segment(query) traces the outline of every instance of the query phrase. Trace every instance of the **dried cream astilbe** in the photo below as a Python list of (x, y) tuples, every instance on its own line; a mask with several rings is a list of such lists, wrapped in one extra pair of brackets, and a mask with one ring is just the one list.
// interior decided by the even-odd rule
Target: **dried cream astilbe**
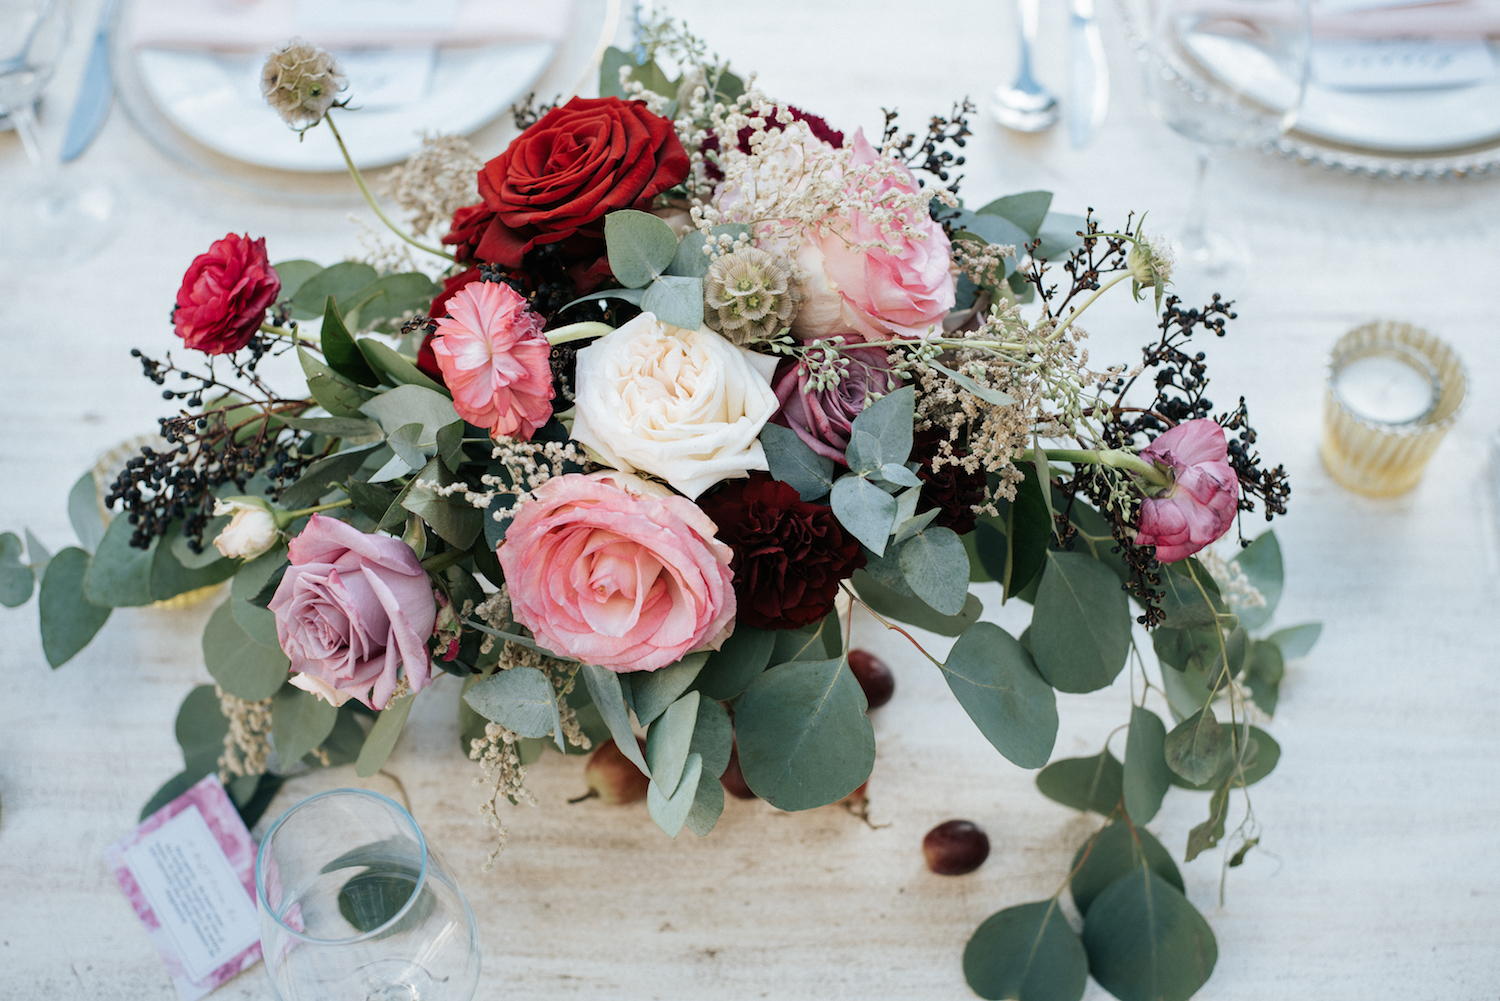
[(421, 149), (386, 179), (385, 190), (409, 216), (412, 229), (419, 235), (445, 229), (457, 209), (480, 201), (476, 177), (484, 164), (467, 139), (458, 135), (429, 135), (423, 132)]
[(474, 786), (489, 786), (488, 798), (479, 805), (479, 813), (497, 833), (497, 843), (483, 867), (484, 872), (492, 871), (495, 860), (506, 845), (508, 832), (499, 816), (496, 804), (502, 795), (514, 805), (524, 801), (533, 806), (537, 803), (535, 796), (525, 787), (525, 767), (521, 762), (517, 747), (518, 735), (498, 724), (491, 722), (486, 725), (484, 737), (471, 740), (470, 758), (480, 764), (481, 774), (473, 779)]
[(347, 87), (347, 79), (339, 63), (325, 50), (309, 44), (300, 38), (294, 38), (269, 56), (262, 70), (261, 87), (263, 97), (291, 128), (303, 131), (319, 123), (337, 99), (337, 94)]
[(229, 721), (229, 728), (224, 738), (224, 750), (218, 760), (219, 778), (226, 783), (233, 777), (265, 774), (270, 750), (271, 710), (272, 700), (246, 701), (226, 692), (216, 684), (215, 691), (220, 701), (221, 712)]
[(720, 257), (711, 264), (704, 280), (705, 313), (704, 322), (737, 345), (744, 346), (755, 341), (770, 339), (791, 323), (800, 299), (792, 274), (790, 263), (758, 248), (746, 247)]

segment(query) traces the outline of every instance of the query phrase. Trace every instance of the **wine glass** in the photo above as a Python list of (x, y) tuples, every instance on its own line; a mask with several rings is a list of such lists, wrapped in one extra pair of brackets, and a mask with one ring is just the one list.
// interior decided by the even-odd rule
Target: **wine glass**
[(1206, 181), (1212, 157), (1222, 150), (1259, 147), (1290, 130), (1297, 120), (1306, 87), (1310, 43), (1309, 0), (1139, 0), (1144, 6), (1142, 22), (1148, 33), (1145, 64), (1148, 99), (1154, 115), (1197, 145), (1197, 173), (1186, 221), (1176, 240), (1181, 262), (1208, 274), (1218, 274), (1248, 258), (1245, 252), (1209, 225), (1206, 210)]
[(271, 827), (259, 849), (256, 866), (256, 893), (264, 961), (276, 998), (289, 1001), (470, 1001), (476, 989), (482, 962), (473, 914), (451, 871), (427, 843), (411, 815), (389, 798), (366, 790), (345, 788), (317, 794), (291, 807)]

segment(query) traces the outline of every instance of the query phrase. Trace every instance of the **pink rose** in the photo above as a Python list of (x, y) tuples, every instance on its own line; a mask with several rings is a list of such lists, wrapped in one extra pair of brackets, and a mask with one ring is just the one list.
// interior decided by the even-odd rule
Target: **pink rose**
[(1136, 545), (1155, 545), (1157, 558), (1164, 563), (1174, 562), (1195, 553), (1223, 535), (1234, 521), (1238, 503), (1238, 476), (1226, 460), (1227, 448), (1223, 429), (1211, 419), (1193, 419), (1166, 431), (1140, 452), (1141, 457), (1171, 471), (1175, 482), (1162, 495), (1143, 499)]
[[(893, 242), (877, 225), (855, 209), (804, 229), (796, 259), (807, 277), (802, 286), (803, 303), (791, 328), (803, 341), (856, 331), (867, 339), (924, 335), (933, 324), (939, 325), (955, 303), (955, 280), (951, 271), (951, 245), (941, 227), (926, 214), (902, 220), (924, 237), (898, 236), (894, 250), (861, 248), (857, 245), (879, 240)], [(883, 177), (875, 186), (876, 194), (918, 192), (916, 178), (904, 166), (887, 161), (900, 177)], [(880, 162), (882, 158), (860, 131), (853, 136), (851, 166), (860, 167)]]
[(868, 395), (883, 395), (899, 387), (900, 381), (890, 372), (888, 355), (883, 347), (849, 348), (843, 354), (850, 362), (850, 369), (837, 386), (817, 390), (811, 385), (807, 365), (796, 359), (782, 360), (772, 384), (781, 408), (771, 421), (790, 428), (815, 452), (846, 466), (846, 452), (850, 440), (852, 423), (865, 407)]
[(634, 478), (613, 471), (591, 476), (571, 474), (550, 478), (521, 505), (499, 550), (516, 620), (531, 630), (541, 645), (557, 653), (618, 672), (651, 671), (675, 662), (688, 652), (720, 645), (730, 632), (736, 608), (730, 565), (733, 552), (715, 538), (716, 526), (696, 505), (679, 495), (653, 496), (645, 489), (630, 490)]
[(268, 607), (275, 614), (280, 645), (291, 661), (291, 670), (311, 677), (299, 686), (338, 704), (343, 700), (330, 697), (323, 686), (351, 696), (373, 709), (384, 710), (397, 686), (400, 666), (413, 693), (432, 681), (427, 642), (433, 631), (437, 608), (429, 579), (412, 549), (399, 539), (366, 534), (337, 519), (315, 513), (301, 533), (290, 542), (290, 565)]
[(453, 394), (455, 411), (469, 423), (490, 429), (491, 435), (529, 440), (536, 429), (551, 419), (553, 391), (549, 344), (542, 332), (543, 320), (511, 286), (497, 282), (471, 282), (454, 293), (445, 304), (449, 315), (440, 320), (430, 346), (446, 385)]

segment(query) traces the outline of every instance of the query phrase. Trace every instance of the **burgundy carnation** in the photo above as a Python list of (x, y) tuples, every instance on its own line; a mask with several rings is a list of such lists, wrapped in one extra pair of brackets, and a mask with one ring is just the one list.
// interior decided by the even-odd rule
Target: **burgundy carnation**
[[(844, 141), (843, 133), (830, 127), (823, 117), (806, 113), (795, 107), (788, 105), (787, 110), (795, 121), (803, 122), (815, 138), (835, 148), (842, 148)], [(738, 149), (748, 155), (752, 153), (750, 139), (755, 131), (747, 125), (738, 133)], [(722, 171), (710, 160), (705, 160), (705, 169), (708, 177), (713, 181), (723, 180)], [(766, 129), (779, 131), (785, 126), (777, 120), (774, 111), (766, 116)], [(710, 134), (701, 146), (704, 151), (713, 151), (719, 149), (718, 136)]]
[(843, 531), (829, 506), (802, 501), (795, 489), (763, 472), (752, 472), (748, 479), (730, 480), (699, 504), (718, 527), (717, 538), (731, 548), (738, 621), (762, 629), (795, 629), (821, 620), (833, 610), (839, 583), (866, 564), (858, 542)]
[[(961, 536), (974, 530), (976, 523), (975, 506), (983, 501), (987, 473), (982, 468), (970, 473), (961, 466), (946, 463), (934, 471), (931, 459), (939, 453), (939, 443), (946, 439), (946, 430), (935, 427), (914, 433), (913, 456), (922, 460), (916, 474), (923, 482), (918, 507), (919, 514), (937, 507), (940, 512), (931, 524), (949, 528)], [(953, 457), (962, 459), (970, 453), (960, 445), (954, 442)]]
[(175, 332), (188, 347), (210, 354), (232, 353), (242, 348), (250, 341), (264, 321), (267, 309), (275, 302), (281, 286), (279, 276), (269, 263), (264, 238), (252, 239), (231, 233), (212, 244), (207, 252), (196, 257), (186, 272), (177, 295), (173, 318)]

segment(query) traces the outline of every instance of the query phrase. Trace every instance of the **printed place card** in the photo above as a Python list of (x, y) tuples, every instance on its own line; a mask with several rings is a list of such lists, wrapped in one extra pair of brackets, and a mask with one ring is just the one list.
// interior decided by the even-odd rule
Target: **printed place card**
[(104, 857), (148, 932), (184, 1001), (195, 1001), (255, 963), (261, 956), (258, 918), (253, 898), (255, 845), (217, 776), (210, 775), (145, 820), (140, 826), (105, 850)]
[(1358, 91), (1383, 90), (1413, 90), (1465, 86), (1489, 79), (1495, 75), (1495, 64), (1490, 48), (1484, 40), (1452, 41), (1429, 39), (1395, 39), (1374, 41), (1322, 40), (1312, 44), (1311, 66), (1314, 79), (1328, 89)]

